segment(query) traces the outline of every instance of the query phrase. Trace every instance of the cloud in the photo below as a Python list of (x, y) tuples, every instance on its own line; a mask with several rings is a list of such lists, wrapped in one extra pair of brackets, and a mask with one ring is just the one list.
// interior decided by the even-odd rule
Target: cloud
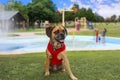
[(90, 0), (91, 3), (93, 3), (97, 0)]
[(106, 0), (90, 0), (90, 2), (94, 4), (95, 3), (100, 4), (104, 2)]
[(104, 2), (104, 0), (98, 0), (96, 1), (100, 4)]
[(77, 2), (77, 0), (69, 0), (72, 2)]
[(78, 2), (76, 2), (79, 6), (79, 8), (83, 8), (83, 7), (88, 9), (89, 7), (90, 9), (90, 5), (83, 4), (80, 0), (75, 0)]
[(119, 0), (114, 0), (117, 2), (119, 2)]
[(66, 3), (63, 3), (63, 6), (66, 6)]
[(113, 3), (111, 6), (107, 5), (100, 5), (99, 4), (98, 9), (97, 8), (95, 12), (99, 13), (99, 14), (105, 18), (110, 17), (113, 15), (115, 15), (119, 16), (120, 14), (120, 5), (119, 7), (120, 3), (120, 2), (118, 3)]

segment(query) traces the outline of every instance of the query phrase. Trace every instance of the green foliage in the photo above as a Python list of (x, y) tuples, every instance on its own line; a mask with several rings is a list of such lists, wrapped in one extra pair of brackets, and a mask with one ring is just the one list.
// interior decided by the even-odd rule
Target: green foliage
[(96, 13), (94, 14), (95, 20), (95, 22), (103, 22), (104, 20), (104, 18), (98, 14)]
[(75, 6), (75, 8), (79, 9), (79, 5), (77, 4), (73, 4), (73, 6), (72, 10)]
[(119, 15), (118, 20), (120, 23), (120, 17)]
[(86, 8), (81, 8), (80, 10), (79, 8), (78, 14), (77, 14), (79, 18), (84, 17), (86, 17), (87, 13), (87, 12)]
[(116, 20), (116, 15), (112, 15), (111, 18), (111, 22), (115, 22)]
[(65, 20), (68, 21), (74, 21), (75, 17), (75, 13), (71, 12), (65, 12)]
[(28, 5), (28, 14), (30, 21), (43, 20), (55, 21), (54, 20), (54, 18), (53, 17), (55, 13), (54, 14), (54, 9), (55, 5), (53, 4), (51, 0), (40, 0), (42, 1), (37, 0), (33, 0), (33, 2), (32, 3)]
[(86, 17), (88, 19), (86, 20), (93, 21), (95, 20), (94, 12), (93, 14), (92, 9), (88, 8), (90, 9), (87, 9)]

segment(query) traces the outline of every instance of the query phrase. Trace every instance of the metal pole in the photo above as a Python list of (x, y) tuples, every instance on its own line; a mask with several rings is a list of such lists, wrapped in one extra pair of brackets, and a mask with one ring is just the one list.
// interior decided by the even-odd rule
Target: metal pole
[(63, 9), (62, 14), (62, 25), (65, 26), (65, 11)]
[(62, 25), (65, 26), (65, 11), (72, 11), (74, 10), (69, 10), (63, 9), (62, 12)]

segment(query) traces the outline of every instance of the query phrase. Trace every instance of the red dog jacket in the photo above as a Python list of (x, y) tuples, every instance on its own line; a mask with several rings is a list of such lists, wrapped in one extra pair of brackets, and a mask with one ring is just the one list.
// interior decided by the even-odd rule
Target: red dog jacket
[(59, 48), (54, 51), (52, 44), (49, 42), (47, 48), (52, 56), (51, 61), (50, 59), (50, 64), (54, 65), (58, 65), (62, 63), (62, 59), (60, 60), (57, 58), (58, 54), (65, 50), (66, 47), (65, 44), (62, 44), (61, 48)]

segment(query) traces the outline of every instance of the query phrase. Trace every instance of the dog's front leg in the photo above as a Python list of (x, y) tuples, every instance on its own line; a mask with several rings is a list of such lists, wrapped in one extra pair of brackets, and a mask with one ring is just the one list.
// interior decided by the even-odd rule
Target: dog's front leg
[(64, 61), (65, 65), (65, 67), (69, 75), (72, 80), (78, 80), (73, 74), (70, 67), (69, 61), (65, 52), (65, 51), (61, 53), (61, 56)]
[(50, 59), (49, 52), (50, 51), (46, 50), (46, 58), (45, 71), (45, 76), (49, 76), (50, 74), (50, 70), (49, 72), (50, 64), (49, 66), (50, 62)]

